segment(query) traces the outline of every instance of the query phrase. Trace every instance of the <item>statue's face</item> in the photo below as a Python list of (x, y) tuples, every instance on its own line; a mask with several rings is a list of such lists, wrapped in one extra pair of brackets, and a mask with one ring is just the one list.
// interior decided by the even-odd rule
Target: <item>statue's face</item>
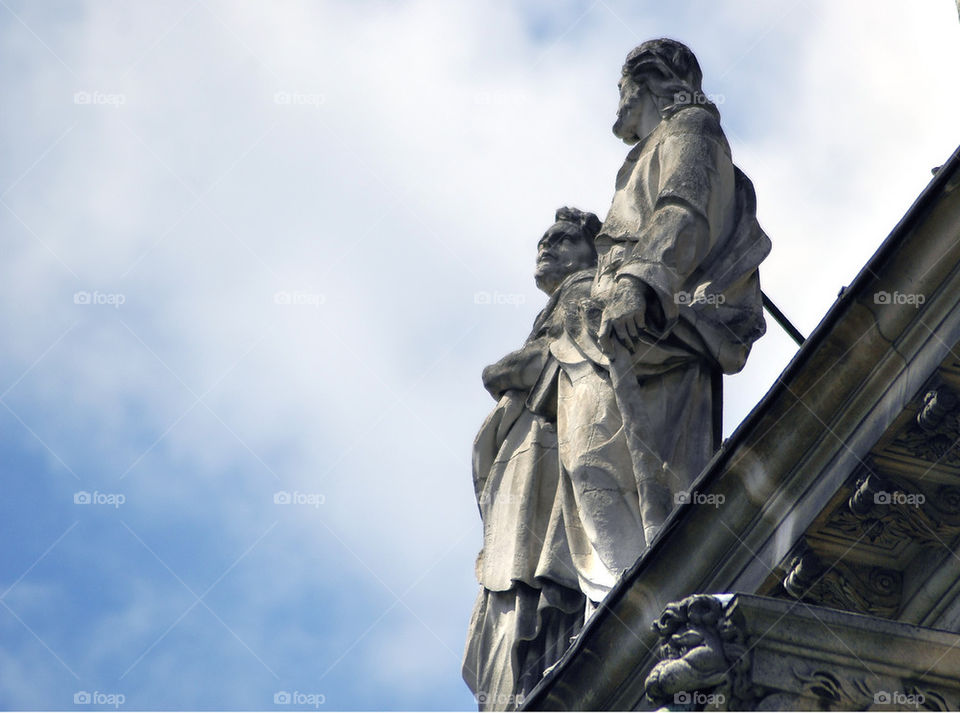
[(624, 76), (619, 83), (620, 99), (617, 114), (617, 120), (613, 127), (613, 133), (619, 138), (629, 144), (634, 144), (651, 132), (660, 121), (660, 112), (653, 95), (645, 84), (639, 84), (632, 77)]
[(592, 266), (595, 258), (590, 245), (584, 240), (576, 227), (565, 221), (559, 221), (549, 228), (538, 243), (538, 250), (535, 277), (538, 287), (548, 294), (552, 293), (566, 277), (575, 272)]

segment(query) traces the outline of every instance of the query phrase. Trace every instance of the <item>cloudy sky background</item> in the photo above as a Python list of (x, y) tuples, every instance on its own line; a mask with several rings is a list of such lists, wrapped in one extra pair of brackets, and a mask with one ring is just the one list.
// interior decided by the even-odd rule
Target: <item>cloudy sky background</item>
[[(126, 708), (273, 709), (277, 691), (316, 695), (326, 709), (468, 709), (474, 703), (459, 674), (464, 635), (476, 590), (472, 565), (481, 537), (469, 466), (471, 439), (492, 403), (479, 382), (481, 368), (522, 343), (543, 300), (531, 281), (535, 244), (560, 204), (605, 213), (626, 148), (611, 135), (620, 65), (629, 48), (662, 34), (686, 41), (698, 55), (737, 162), (756, 183), (760, 219), (775, 246), (761, 272), (764, 289), (806, 335), (958, 144), (960, 25), (951, 0), (827, 0), (627, 2), (217, 2), (0, 2), (0, 72), (6, 92), (0, 120), (0, 320), (5, 346), (0, 364), (0, 708), (73, 709), (77, 691), (124, 695)], [(729, 433), (773, 383), (796, 349), (772, 321), (743, 374), (726, 380), (725, 433)], [(79, 490), (126, 500), (120, 506), (73, 503)], [(318, 506), (274, 504), (279, 490), (311, 497)]]

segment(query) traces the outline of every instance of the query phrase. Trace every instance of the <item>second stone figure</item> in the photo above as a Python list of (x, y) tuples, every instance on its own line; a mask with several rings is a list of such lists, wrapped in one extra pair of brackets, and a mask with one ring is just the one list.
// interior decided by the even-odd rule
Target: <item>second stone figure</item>
[(621, 72), (615, 135), (632, 147), (616, 177), (614, 196), (605, 220), (570, 208), (557, 211), (557, 223), (541, 238), (536, 280), (550, 298), (524, 347), (484, 370), (484, 383), (499, 403), (476, 439), (473, 474), (484, 527), (484, 547), (477, 564), (481, 589), (469, 635), (463, 673), (483, 708), (514, 708), (567, 648), (569, 637), (653, 541), (675, 505), (686, 499), (691, 484), (720, 445), (722, 376), (742, 370), (752, 345), (765, 331), (758, 267), (770, 251), (770, 242), (757, 222), (753, 185), (733, 163), (717, 108), (702, 91), (702, 72), (691, 50), (672, 39), (649, 40), (629, 53)]

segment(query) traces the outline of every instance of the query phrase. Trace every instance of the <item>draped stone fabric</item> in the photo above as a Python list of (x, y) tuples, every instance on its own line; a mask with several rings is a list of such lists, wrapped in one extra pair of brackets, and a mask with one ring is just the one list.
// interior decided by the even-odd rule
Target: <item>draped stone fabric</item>
[[(701, 71), (688, 47), (663, 38), (645, 43), (628, 55), (620, 85), (621, 100), (614, 134), (634, 145), (618, 173), (611, 207), (603, 224), (590, 214), (597, 267), (570, 275), (553, 292), (525, 345), (485, 370), (484, 384), (497, 401), (474, 444), (474, 482), (484, 527), (484, 545), (476, 566), (481, 588), (470, 625), (463, 672), (482, 709), (514, 709), (565, 649), (584, 618), (641, 556), (719, 446), (722, 375), (741, 371), (753, 344), (765, 331), (758, 270), (771, 243), (758, 224), (753, 185), (733, 164), (716, 108), (700, 91)], [(540, 243), (571, 239), (572, 235), (549, 231)]]
[(756, 199), (750, 180), (734, 166), (716, 112), (704, 106), (667, 107), (661, 124), (630, 151), (616, 178), (616, 193), (597, 240), (599, 263), (594, 295), (603, 302), (612, 296), (616, 278), (632, 275), (652, 290), (656, 300), (648, 310), (647, 327), (658, 349), (674, 351), (674, 359), (637, 359), (638, 374), (665, 372), (684, 359), (704, 359), (728, 374), (742, 370), (753, 342), (765, 333), (758, 267), (770, 250), (770, 242), (756, 221)]
[(564, 334), (564, 323), (578, 318), (580, 302), (589, 296), (594, 270), (584, 270), (567, 277), (551, 297), (523, 348), (510, 354), (484, 371), (484, 383), (499, 402), (482, 426), (474, 445), (474, 484), (483, 523), (484, 543), (475, 568), (481, 587), (470, 624), (462, 671), (482, 710), (516, 708), (541, 677), (543, 671), (559, 659), (582, 624), (585, 602), (569, 550), (559, 490), (560, 474), (554, 400), (559, 369), (550, 352), (550, 343)]
[(511, 390), (504, 395), (481, 432), (484, 442), (494, 430), (503, 432), (504, 436), (490, 465), (478, 500), (482, 514), (484, 535), (483, 549), (477, 561), (477, 579), (483, 587), (492, 591), (507, 591), (518, 581), (535, 587), (540, 577), (576, 589), (577, 579), (572, 566), (557, 500), (559, 473), (556, 426), (528, 409), (521, 394)]
[(518, 708), (540, 680), (545, 669), (557, 661), (569, 647), (570, 640), (581, 628), (584, 615), (584, 597), (579, 591), (557, 586), (545, 581), (539, 589), (520, 583), (504, 592), (481, 589), (470, 622), (470, 631), (463, 663), (463, 676), (474, 693), (480, 710), (510, 710)]
[(536, 588), (539, 580), (547, 580), (577, 589), (577, 576), (571, 562), (558, 499), (559, 467), (555, 410), (548, 394), (556, 384), (543, 385), (542, 381), (556, 382), (558, 372), (550, 347), (553, 342), (564, 335), (564, 323), (579, 313), (579, 304), (589, 293), (594, 272), (584, 270), (568, 277), (555, 292), (535, 322), (534, 328), (524, 347), (484, 371), (485, 383), (499, 401), (480, 429), (474, 444), (474, 484), (483, 524), (484, 544), (477, 561), (477, 579), (483, 587), (492, 591), (506, 591), (519, 581)]
[[(709, 460), (717, 446), (720, 374), (742, 370), (752, 343), (765, 332), (757, 267), (770, 250), (770, 242), (756, 221), (754, 192), (748, 179), (734, 167), (716, 113), (704, 106), (667, 107), (659, 125), (630, 151), (618, 175), (612, 206), (597, 238), (598, 271), (580, 329), (570, 329), (549, 348), (559, 365), (557, 424), (561, 479), (560, 496), (565, 528), (581, 591), (595, 603), (602, 599), (625, 570), (634, 564), (682, 494)], [(600, 310), (612, 300), (617, 280), (634, 277), (649, 296), (645, 328), (632, 355), (622, 346), (614, 363), (599, 349), (597, 331)]]
[[(561, 510), (579, 587), (593, 603), (601, 601), (623, 573), (635, 563), (648, 543), (645, 534), (644, 502), (638, 494), (638, 483), (621, 413), (609, 375), (593, 368), (593, 364), (572, 350), (560, 352), (564, 356), (558, 386), (558, 429), (561, 470)], [(714, 453), (711, 375), (710, 369), (695, 361), (684, 367), (677, 367), (664, 374), (645, 378), (630, 397), (640, 399), (648, 417), (643, 422), (631, 424), (642, 442), (648, 446), (640, 455), (645, 470), (640, 474), (664, 482), (672, 494), (685, 489)]]

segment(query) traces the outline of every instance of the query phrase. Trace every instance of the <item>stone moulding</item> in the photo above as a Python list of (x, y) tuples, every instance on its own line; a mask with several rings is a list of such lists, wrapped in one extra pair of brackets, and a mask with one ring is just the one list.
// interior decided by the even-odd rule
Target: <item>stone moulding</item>
[(902, 449), (914, 457), (932, 464), (940, 464), (956, 467), (960, 466), (960, 400), (950, 387), (942, 385), (938, 388), (928, 391), (924, 396), (923, 403), (914, 422), (894, 441), (893, 445)]
[(896, 614), (900, 607), (902, 590), (902, 575), (898, 572), (878, 567), (857, 567), (841, 561), (826, 565), (812, 549), (804, 549), (792, 562), (783, 583), (784, 590), (792, 597), (812, 603), (839, 609), (854, 611), (889, 618)]
[(848, 504), (849, 511), (859, 520), (863, 532), (869, 536), (874, 531), (882, 532), (899, 539), (914, 541), (926, 546), (943, 547), (960, 533), (960, 487), (933, 483), (908, 483), (892, 478), (882, 478), (871, 473), (861, 476)]
[[(947, 162), (868, 263), (833, 306), (768, 393), (734, 433), (694, 483), (690, 492), (725, 496), (722, 509), (680, 504), (644, 553), (603, 602), (566, 655), (525, 701), (525, 710), (632, 709), (644, 698), (644, 680), (655, 662), (646, 651), (657, 647), (657, 633), (644, 629), (666, 606), (695, 592), (726, 591), (755, 592), (768, 579), (886, 431), (948, 355), (952, 345), (960, 341), (960, 313), (955, 296), (960, 292), (960, 181), (960, 149)], [(877, 302), (876, 294), (896, 292), (926, 295), (923, 305), (900, 310)], [(808, 607), (808, 603), (778, 600), (778, 606)]]
[[(737, 594), (724, 606), (716, 595), (695, 595), (668, 606), (654, 627), (660, 635), (661, 645), (656, 652), (656, 660), (645, 681), (647, 696), (637, 709), (697, 710), (861, 710), (917, 708), (928, 710), (955, 710), (960, 702), (960, 650), (956, 634), (779, 599)], [(720, 675), (708, 674), (719, 667)]]

